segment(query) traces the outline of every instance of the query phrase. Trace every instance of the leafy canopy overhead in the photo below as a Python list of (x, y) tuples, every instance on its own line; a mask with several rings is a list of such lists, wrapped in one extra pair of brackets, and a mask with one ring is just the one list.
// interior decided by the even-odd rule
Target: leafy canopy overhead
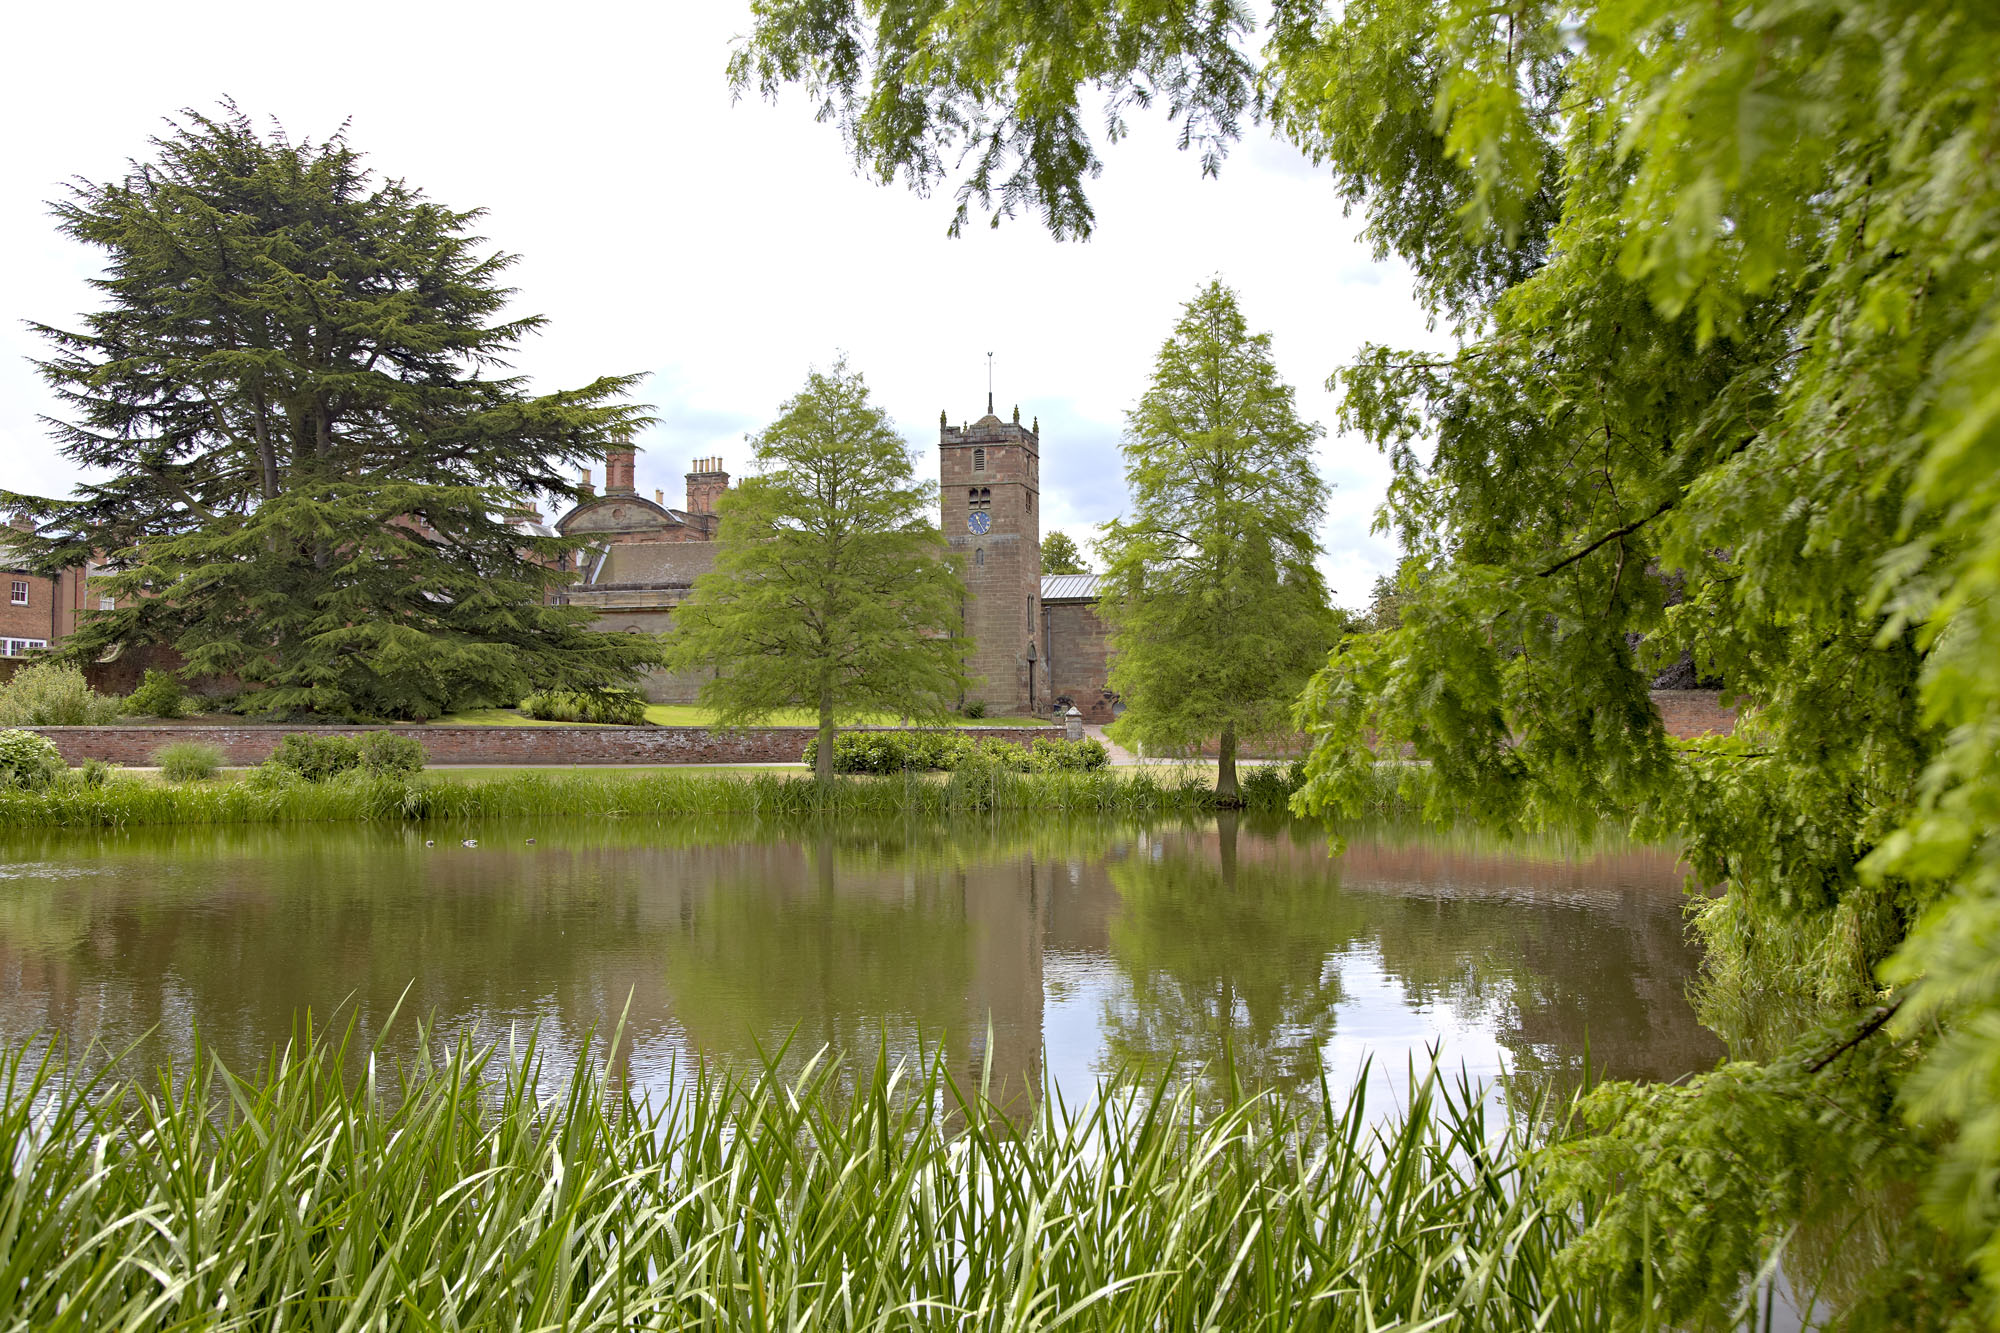
[[(1729, 1321), (1737, 1295), (1784, 1241), (1801, 1290), (1826, 1276), (1846, 1317), (1924, 1328), (2000, 1311), (2000, 860), (2000, 210), (2000, 7), (1972, 0), (1810, 0), (1750, 7), (1658, 0), (1490, 5), (1461, 0), (1275, 0), (1256, 56), (1248, 8), (1106, 0), (1080, 6), (891, 0), (765, 0), (734, 68), (740, 86), (805, 85), (871, 171), (926, 187), (959, 172), (959, 207), (1035, 208), (1059, 236), (1089, 232), (1088, 181), (1101, 167), (1082, 106), (1102, 100), (1109, 139), (1130, 107), (1159, 100), (1208, 167), (1248, 112), (1326, 165), (1376, 244), (1412, 265), (1421, 298), (1461, 336), (1445, 358), (1367, 347), (1337, 379), (1345, 422), (1388, 450), (1397, 472), (1385, 514), (1413, 560), (1399, 581), (1395, 625), (1334, 657), (1307, 694), (1304, 719), (1318, 734), (1309, 809), (1351, 809), (1381, 743), (1414, 747), (1436, 778), (1437, 812), (1506, 825), (1631, 817), (1682, 840), (1698, 879), (1723, 890), (1699, 908), (1711, 964), (1703, 1011), (1762, 1064), (1730, 1067), (1683, 1091), (1624, 1098), (1582, 1150), (1634, 1206), (1605, 1209), (1573, 1262), (1617, 1281), (1632, 1319), (1663, 1325)], [(1648, 672), (1686, 652), (1750, 707), (1734, 739), (1670, 743), (1648, 701)], [(1690, 1185), (1692, 1160), (1718, 1163), (1720, 1194)]]
[(86, 661), (118, 646), (164, 642), (180, 650), (193, 674), (232, 674), (266, 687), (259, 700), (272, 709), (425, 718), (471, 698), (510, 703), (535, 686), (620, 684), (658, 654), (647, 637), (588, 633), (586, 612), (547, 605), (573, 544), (522, 527), (523, 496), (573, 496), (566, 472), (647, 420), (625, 397), (635, 377), (607, 376), (577, 389), (532, 395), (521, 378), (497, 372), (540, 317), (500, 318), (513, 292), (499, 282), (514, 256), (483, 252), (476, 211), (450, 211), (400, 180), (376, 180), (340, 134), (322, 144), (259, 131), (233, 106), (218, 118), (189, 111), (121, 181), (76, 184), (55, 209), (63, 233), (103, 253), (102, 305), (74, 329), (34, 325), (55, 349), (39, 366), (69, 412), (52, 426), (66, 457), (105, 480), (81, 484), (71, 500), (0, 495), (38, 521), (31, 561), (44, 572), (112, 556), (102, 588), (128, 604), (89, 617), (65, 648)]
[(676, 610), (668, 653), (676, 668), (712, 672), (700, 695), (725, 727), (756, 721), (793, 706), (813, 710), (819, 718), (818, 774), (831, 780), (835, 723), (878, 713), (941, 721), (964, 688), (959, 610), (964, 593), (934, 520), (935, 486), (917, 482), (910, 448), (869, 396), (865, 380), (841, 359), (828, 371), (814, 371), (772, 424), (752, 439), (756, 474), (722, 496), (716, 568), (697, 580), (691, 598)]
[(1128, 416), (1123, 445), (1132, 515), (1108, 523), (1099, 545), (1107, 565), (1100, 610), (1111, 633), (1111, 685), (1127, 704), (1113, 734), (1158, 749), (1185, 748), (1221, 736), (1220, 794), (1235, 795), (1235, 740), (1285, 728), (1298, 692), (1335, 637), (1324, 584), (1314, 564), (1326, 492), (1311, 457), (1321, 429), (1298, 418), (1292, 388), (1280, 381), (1268, 334), (1251, 334), (1232, 290), (1213, 280), (1191, 300), (1158, 355), (1151, 384)]

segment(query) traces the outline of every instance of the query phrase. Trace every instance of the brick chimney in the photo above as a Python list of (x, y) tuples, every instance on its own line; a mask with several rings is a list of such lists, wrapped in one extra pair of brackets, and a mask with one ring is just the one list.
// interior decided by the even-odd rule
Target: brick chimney
[(636, 448), (628, 442), (620, 442), (609, 446), (606, 456), (605, 494), (635, 494), (634, 480), (636, 459)]
[(691, 470), (686, 474), (686, 511), (691, 514), (710, 515), (716, 513), (716, 501), (729, 486), (730, 476), (723, 468), (721, 457), (694, 459)]

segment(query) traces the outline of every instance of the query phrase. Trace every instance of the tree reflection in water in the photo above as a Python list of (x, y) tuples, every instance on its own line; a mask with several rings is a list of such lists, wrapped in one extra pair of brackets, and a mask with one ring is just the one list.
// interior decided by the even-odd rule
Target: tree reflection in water
[(692, 1055), (743, 1064), (792, 1037), (796, 1053), (830, 1044), (865, 1056), (943, 1040), (954, 1077), (1038, 1096), (1045, 1049), (1089, 1052), (1064, 1077), (1124, 1066), (1219, 1065), (1228, 1053), (1244, 1086), (1310, 1092), (1317, 1055), (1392, 1010), (1409, 1030), (1472, 1033), (1526, 1072), (1574, 1078), (1587, 1034), (1594, 1063), (1618, 1075), (1667, 1078), (1711, 1062), (1721, 1048), (1696, 1022), (1683, 994), (1694, 967), (1672, 855), (1634, 846), (1579, 849), (1382, 830), (1356, 831), (1338, 858), (1312, 828), (1228, 819), (1152, 826), (999, 820), (956, 827), (890, 821), (829, 827), (737, 821), (572, 821), (448, 830), (329, 826), (39, 835), (0, 843), (0, 1036), (53, 1033), (119, 1047), (142, 1037), (137, 1060), (187, 1055), (192, 1030), (239, 1068), (262, 1060), (304, 1010), (351, 1015), (370, 1039), (394, 1009), (435, 1020), (440, 1035), (501, 1036), (534, 1023), (561, 1050), (629, 1015), (631, 1074), (646, 1083)]

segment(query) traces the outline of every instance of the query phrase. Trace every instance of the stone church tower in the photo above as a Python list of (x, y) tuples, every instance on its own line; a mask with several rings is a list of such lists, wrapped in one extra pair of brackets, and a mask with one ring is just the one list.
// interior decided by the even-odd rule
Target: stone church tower
[(980, 700), (995, 715), (1046, 714), (1052, 706), (1042, 648), (1036, 641), (1041, 621), (1041, 577), (1038, 434), (1014, 421), (1008, 424), (993, 414), (990, 396), (987, 415), (969, 426), (954, 428), (940, 421), (939, 458), (943, 531), (960, 562), (967, 593), (963, 625), (971, 643), (967, 671), (976, 681), (967, 691), (967, 700)]

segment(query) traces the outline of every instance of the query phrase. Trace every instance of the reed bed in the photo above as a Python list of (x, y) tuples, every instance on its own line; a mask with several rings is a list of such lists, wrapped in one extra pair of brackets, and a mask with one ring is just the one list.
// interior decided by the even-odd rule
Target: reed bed
[[(466, 820), (526, 816), (870, 815), (895, 814), (949, 818), (982, 811), (1009, 811), (1039, 815), (1094, 814), (1141, 815), (1199, 812), (1215, 808), (1215, 798), (1203, 773), (1151, 769), (1020, 774), (989, 768), (937, 777), (918, 774), (838, 779), (824, 788), (805, 776), (786, 774), (711, 774), (682, 770), (643, 774), (521, 773), (471, 781), (351, 773), (319, 783), (265, 778), (222, 784), (176, 784), (127, 778), (92, 785), (66, 780), (38, 790), (0, 792), (0, 828), (101, 827), (289, 822)], [(1289, 771), (1251, 770), (1244, 785), (1245, 805), (1254, 810), (1281, 812), (1296, 786)]]
[(52, 1058), (8, 1057), (1, 1117), (14, 1151), (0, 1169), (0, 1328), (47, 1329), (1093, 1330), (1589, 1329), (1607, 1326), (1591, 1296), (1559, 1285), (1553, 1260), (1575, 1223), (1538, 1203), (1531, 1158), (1473, 1088), (1420, 1078), (1407, 1106), (1375, 1120), (1364, 1089), (1310, 1111), (1256, 1095), (1208, 1106), (1185, 1084), (1113, 1081), (1080, 1110), (1051, 1097), (1017, 1121), (979, 1089), (960, 1090), (934, 1056), (847, 1075), (830, 1059), (746, 1080), (695, 1070), (656, 1101), (639, 1101), (586, 1060), (549, 1096), (537, 1050), (439, 1049), (396, 1068), (309, 1035), (248, 1078), (214, 1063), (129, 1084), (108, 1073), (76, 1080)]

